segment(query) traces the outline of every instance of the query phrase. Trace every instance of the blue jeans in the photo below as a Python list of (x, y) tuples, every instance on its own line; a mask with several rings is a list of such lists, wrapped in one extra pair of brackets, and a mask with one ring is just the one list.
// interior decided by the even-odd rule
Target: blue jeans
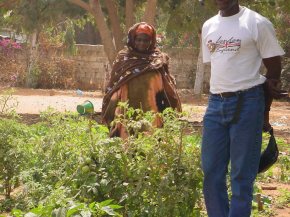
[[(202, 167), (204, 174), (204, 181), (203, 190), (207, 211), (209, 217), (249, 217), (251, 212), (251, 205), (253, 194), (253, 185), (257, 174), (261, 150), (264, 107), (264, 95), (262, 85), (241, 92), (242, 102), (241, 109), (238, 116), (238, 121), (235, 123), (232, 122), (237, 106), (238, 96), (234, 96), (226, 98), (216, 95), (210, 95), (208, 107), (204, 117), (204, 124), (202, 144)], [(230, 176), (232, 196), (229, 204), (226, 182), (226, 177), (229, 161), (230, 163)]]

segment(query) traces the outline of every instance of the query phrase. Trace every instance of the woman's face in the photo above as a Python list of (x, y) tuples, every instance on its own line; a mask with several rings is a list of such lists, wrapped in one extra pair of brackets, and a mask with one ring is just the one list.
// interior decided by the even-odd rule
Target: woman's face
[(151, 37), (146, 34), (141, 33), (141, 34), (136, 35), (135, 40), (135, 49), (141, 52), (147, 51), (150, 46), (151, 42)]

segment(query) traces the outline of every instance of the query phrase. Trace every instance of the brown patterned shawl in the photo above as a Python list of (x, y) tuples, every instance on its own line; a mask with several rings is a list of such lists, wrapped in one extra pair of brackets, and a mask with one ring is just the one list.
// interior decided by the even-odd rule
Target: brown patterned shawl
[(102, 110), (102, 118), (103, 122), (109, 125), (112, 120), (112, 117), (108, 117), (110, 112), (108, 112), (108, 106), (110, 102), (112, 96), (121, 86), (125, 84), (129, 81), (137, 76), (140, 76), (147, 72), (152, 71), (158, 71), (161, 75), (165, 93), (169, 103), (170, 107), (181, 111), (181, 105), (180, 100), (176, 91), (175, 80), (170, 74), (168, 68), (168, 63), (169, 57), (164, 53), (155, 47), (156, 42), (155, 38), (156, 33), (154, 31), (154, 39), (146, 53), (141, 53), (135, 50), (133, 45), (134, 43), (134, 31), (140, 23), (134, 26), (129, 30), (127, 47), (119, 52), (116, 59), (113, 64), (110, 80), (106, 88), (106, 94), (103, 99)]

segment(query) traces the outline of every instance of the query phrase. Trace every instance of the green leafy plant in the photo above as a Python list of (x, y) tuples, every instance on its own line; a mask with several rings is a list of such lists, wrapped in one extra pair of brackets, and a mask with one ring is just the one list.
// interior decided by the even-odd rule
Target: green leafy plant
[(7, 89), (9, 90), (5, 90), (0, 96), (0, 115), (4, 115), (12, 117), (16, 117), (17, 115), (15, 111), (18, 105), (18, 101), (13, 97), (14, 89)]
[(69, 201), (68, 205), (67, 206), (55, 208), (52, 206), (46, 206), (40, 205), (37, 207), (32, 209), (28, 212), (26, 213), (18, 209), (16, 209), (12, 210), (12, 215), (16, 217), (32, 216), (39, 217), (45, 217), (49, 216), (56, 217), (61, 217), (84, 216), (91, 216), (95, 217), (110, 216), (121, 216), (116, 210), (121, 208), (121, 206), (113, 204), (112, 205), (112, 200), (107, 200), (99, 203), (95, 202), (91, 203), (88, 205), (84, 203), (77, 203), (73, 201)]
[(34, 60), (29, 69), (29, 73), (27, 73), (27, 79), (26, 77), (28, 84), (29, 82), (29, 87), (34, 88), (38, 87), (38, 80), (41, 73), (42, 73), (40, 68), (39, 65), (39, 60)]
[[(131, 134), (126, 141), (119, 138), (108, 138), (108, 128), (92, 120), (75, 114), (69, 113), (60, 114), (52, 109), (41, 114), (41, 122), (29, 126), (25, 135), (18, 138), (14, 137), (11, 141), (23, 148), (22, 153), (29, 157), (21, 171), (20, 180), (24, 190), (21, 196), (22, 204), (15, 204), (14, 208), (28, 212), (37, 207), (45, 213), (60, 208), (59, 213), (69, 209), (72, 200), (74, 204), (91, 204), (97, 201), (115, 200), (117, 205), (110, 208), (120, 208), (121, 215), (142, 216), (200, 216), (202, 209), (201, 193), (202, 177), (200, 166), (200, 136), (192, 134), (187, 122), (182, 119), (182, 115), (169, 109), (159, 116), (163, 119), (163, 128), (156, 128), (151, 124), (155, 117), (153, 113), (145, 113), (139, 110), (134, 110), (123, 104), (125, 114), (117, 118), (116, 122), (123, 123)], [(81, 209), (86, 209), (87, 205), (80, 205)]]
[[(98, 161), (102, 168), (103, 174), (99, 174), (98, 180), (100, 180), (100, 193), (110, 195), (110, 197), (115, 199), (120, 193), (121, 199), (128, 214), (134, 216), (142, 216), (147, 213), (151, 216), (191, 216), (194, 212), (199, 213), (201, 209), (199, 205), (201, 197), (201, 187), (202, 173), (200, 167), (199, 139), (192, 139), (193, 135), (185, 135), (185, 131), (188, 123), (181, 120), (182, 115), (177, 113), (168, 108), (163, 114), (159, 114), (163, 120), (163, 128), (155, 128), (150, 124), (154, 118), (154, 114), (150, 113), (143, 114), (141, 110), (134, 110), (123, 104), (122, 108), (125, 114), (118, 117), (115, 122), (123, 125), (130, 134), (129, 138), (120, 146), (115, 139), (111, 140), (106, 144), (107, 148), (103, 149), (99, 148), (102, 152)], [(120, 177), (117, 183), (111, 182), (114, 176)], [(103, 147), (102, 143), (97, 146)], [(114, 188), (114, 193), (110, 190)]]
[(278, 192), (280, 193), (278, 198), (277, 199), (277, 206), (279, 207), (283, 207), (289, 205), (290, 198), (290, 194), (289, 190), (285, 189), (282, 189)]
[(17, 183), (17, 178), (23, 166), (23, 162), (25, 162), (25, 154), (21, 151), (21, 147), (19, 145), (16, 140), (24, 135), (26, 130), (26, 126), (12, 119), (1, 119), (0, 122), (0, 162), (0, 182), (3, 182), (5, 196), (9, 199), (13, 188)]

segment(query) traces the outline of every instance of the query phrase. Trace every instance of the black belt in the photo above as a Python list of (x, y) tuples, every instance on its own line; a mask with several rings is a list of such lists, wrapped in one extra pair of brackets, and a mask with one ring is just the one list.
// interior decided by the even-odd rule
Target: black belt
[(235, 96), (239, 96), (241, 93), (246, 92), (255, 88), (261, 85), (257, 85), (257, 86), (252, 87), (248, 89), (236, 91), (237, 92), (226, 92), (214, 94), (211, 93), (211, 95), (216, 96), (218, 96), (222, 98), (229, 98)]
[(211, 94), (214, 96), (218, 96), (224, 98), (229, 98), (234, 96), (238, 96), (242, 91), (238, 91), (236, 92), (226, 92), (215, 94)]

